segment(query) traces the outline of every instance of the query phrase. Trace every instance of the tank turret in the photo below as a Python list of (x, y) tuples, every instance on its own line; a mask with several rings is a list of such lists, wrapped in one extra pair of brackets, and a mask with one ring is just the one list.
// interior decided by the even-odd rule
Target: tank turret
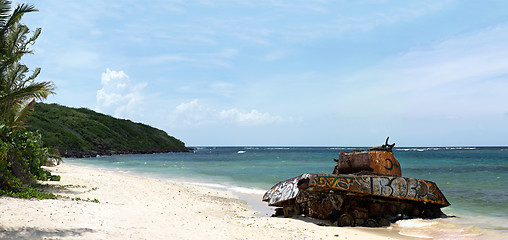
[(377, 147), (372, 147), (365, 151), (340, 152), (338, 159), (334, 159), (337, 163), (332, 174), (354, 174), (358, 175), (365, 174), (375, 174), (401, 177), (401, 170), (399, 162), (395, 157), (392, 151), (395, 144), (388, 145), (389, 136), (384, 145)]

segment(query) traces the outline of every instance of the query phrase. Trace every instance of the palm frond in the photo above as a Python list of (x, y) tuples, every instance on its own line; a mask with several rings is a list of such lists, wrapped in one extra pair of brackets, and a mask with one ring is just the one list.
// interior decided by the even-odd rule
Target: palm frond
[(29, 46), (34, 44), (41, 32), (40, 28), (36, 29), (30, 37), (30, 29), (20, 22), (21, 18), (25, 13), (37, 11), (33, 5), (25, 4), (18, 4), (14, 10), (10, 13), (11, 1), (4, 0), (0, 0), (0, 126), (2, 123), (11, 126), (16, 126), (21, 124), (27, 119), (36, 100), (45, 100), (50, 94), (54, 94), (54, 83), (47, 81), (39, 82), (35, 82), (35, 78), (40, 74), (40, 68), (36, 68), (31, 74), (27, 66), (19, 62), (24, 55), (32, 52)]
[(30, 51), (17, 51), (11, 56), (7, 58), (3, 61), (0, 64), (0, 72), (3, 72), (7, 70), (9, 66), (18, 61), (19, 61), (24, 54), (31, 53)]
[(43, 100), (47, 98), (50, 94), (54, 94), (54, 86), (52, 82), (38, 82), (36, 83), (32, 83), (27, 86), (20, 88), (14, 89), (10, 92), (8, 94), (4, 94), (0, 95), (0, 106), (7, 103), (17, 101), (15, 100), (21, 99), (19, 100), (25, 99), (29, 97), (33, 97), (38, 100)]
[(41, 28), (37, 28), (34, 33), (32, 37), (27, 41), (27, 45), (30, 44), (34, 44), (36, 40), (39, 36), (41, 32)]
[(2, 35), (13, 25), (18, 22), (25, 13), (39, 11), (32, 5), (31, 5), (23, 3), (18, 5), (16, 8), (11, 14), (7, 21), (3, 24), (2, 25), (0, 31), (0, 35)]
[(2, 0), (1, 2), (0, 0), (0, 26), (4, 26), (4, 25), (7, 21), (9, 19), (9, 15), (11, 7), (11, 1)]
[(37, 77), (40, 73), (41, 72), (41, 68), (36, 68), (32, 75), (27, 79), (27, 83), (29, 81), (31, 81)]
[(31, 114), (33, 113), (33, 109), (36, 102), (34, 98), (29, 98), (18, 105), (12, 119), (11, 126), (24, 124), (28, 119)]

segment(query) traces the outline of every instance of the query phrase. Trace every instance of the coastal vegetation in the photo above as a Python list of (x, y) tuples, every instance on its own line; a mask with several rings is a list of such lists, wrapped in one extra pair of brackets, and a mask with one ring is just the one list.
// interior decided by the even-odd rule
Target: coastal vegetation
[(26, 124), (28, 129), (40, 132), (45, 146), (51, 149), (55, 149), (62, 157), (94, 157), (98, 155), (103, 155), (137, 153), (183, 152), (191, 151), (183, 142), (169, 135), (163, 131), (141, 123), (135, 123), (129, 120), (118, 119), (86, 108), (72, 108), (55, 104), (51, 104), (37, 103), (33, 114)]
[(36, 180), (58, 180), (59, 176), (53, 176), (41, 167), (48, 162), (48, 149), (43, 146), (39, 132), (31, 132), (21, 126), (26, 122), (32, 111), (36, 100), (43, 100), (53, 93), (54, 87), (53, 82), (43, 81), (36, 82), (35, 79), (40, 72), (40, 67), (31, 72), (28, 67), (20, 62), (21, 58), (26, 54), (32, 53), (29, 47), (34, 44), (41, 31), (39, 27), (32, 33), (28, 27), (20, 22), (22, 16), (26, 13), (37, 11), (32, 5), (20, 4), (11, 12), (11, 1), (1, 0), (0, 5), (0, 195), (6, 194), (14, 197), (37, 198), (57, 198), (52, 194), (43, 192), (36, 186)]
[[(37, 68), (32, 71), (20, 61), (24, 55), (33, 53), (30, 47), (35, 43), (41, 32), (40, 28), (32, 31), (20, 21), (24, 14), (37, 11), (33, 5), (21, 3), (11, 10), (12, 1), (0, 0), (0, 195), (6, 195), (25, 198), (51, 198), (66, 197), (44, 192), (45, 186), (38, 184), (36, 180), (60, 180), (60, 176), (55, 176), (41, 167), (48, 164), (52, 158), (69, 157), (84, 157), (128, 153), (183, 152), (191, 151), (182, 142), (162, 131), (146, 125), (118, 119), (83, 108), (76, 109), (53, 104), (36, 103), (47, 98), (50, 94), (54, 94), (54, 83), (49, 81), (35, 81), (41, 70)], [(73, 200), (98, 201), (78, 198)]]

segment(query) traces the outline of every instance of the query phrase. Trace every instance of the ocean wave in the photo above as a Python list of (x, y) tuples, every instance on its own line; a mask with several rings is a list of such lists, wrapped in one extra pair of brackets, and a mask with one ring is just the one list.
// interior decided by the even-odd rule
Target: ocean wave
[(427, 151), (431, 151), (450, 150), (475, 150), (478, 148), (474, 147), (429, 147), (425, 148), (396, 148), (393, 150), (400, 151), (415, 151), (420, 152)]
[(475, 150), (478, 148), (472, 147), (447, 147), (444, 149), (449, 150)]
[[(448, 235), (451, 233), (443, 233), (444, 228), (450, 228), (445, 226), (438, 220), (421, 219), (417, 218), (418, 219), (412, 219), (400, 220), (390, 226), (391, 229), (397, 230), (400, 235), (411, 237), (420, 238), (431, 239), (435, 238), (439, 234), (441, 238), (445, 236), (442, 235)], [(449, 239), (445, 237), (444, 239)]]
[(195, 147), (196, 150), (203, 150), (210, 149), (208, 147)]
[(430, 220), (418, 219), (409, 219), (405, 220), (400, 220), (396, 222), (397, 225), (401, 227), (411, 227), (416, 228), (427, 227), (438, 224), (438, 222)]
[[(488, 224), (478, 224), (476, 217), (474, 221), (468, 222), (463, 218), (444, 218), (440, 219), (412, 219), (400, 220), (393, 224), (389, 228), (397, 231), (401, 235), (420, 238), (447, 239), (505, 239), (503, 236), (506, 231), (499, 231), (499, 229), (490, 229), (485, 227), (490, 225)], [(489, 219), (486, 223), (495, 223), (494, 219)]]
[(228, 189), (234, 192), (249, 194), (263, 195), (266, 191), (266, 190), (252, 188), (238, 187), (230, 187)]
[(234, 192), (246, 194), (252, 194), (261, 195), (265, 193), (267, 191), (261, 189), (255, 188), (251, 188), (236, 186), (231, 186), (223, 184), (216, 183), (212, 183), (192, 182), (187, 181), (181, 183), (189, 184), (191, 185), (204, 187), (217, 189), (222, 190), (228, 190), (232, 192)]
[(216, 183), (210, 183), (192, 182), (181, 182), (185, 184), (190, 184), (190, 185), (206, 187), (210, 188), (221, 189), (225, 189), (229, 188), (225, 185), (220, 184)]
[(399, 151), (416, 151), (420, 152), (427, 151), (436, 151), (444, 149), (442, 148), (398, 148), (394, 150)]

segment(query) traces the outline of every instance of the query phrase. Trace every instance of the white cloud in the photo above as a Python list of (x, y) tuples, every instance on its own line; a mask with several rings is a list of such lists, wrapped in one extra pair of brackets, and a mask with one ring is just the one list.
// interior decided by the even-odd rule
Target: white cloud
[(235, 49), (222, 49), (214, 52), (204, 53), (182, 53), (164, 54), (156, 56), (152, 56), (144, 58), (140, 58), (142, 62), (147, 65), (175, 63), (190, 63), (196, 65), (227, 67), (231, 67), (232, 61), (238, 54), (239, 51)]
[(205, 107), (199, 103), (198, 99), (195, 99), (189, 102), (179, 104), (175, 109), (170, 118), (174, 125), (195, 126), (205, 125), (213, 123), (216, 118), (216, 112), (212, 109)]
[(279, 116), (275, 116), (268, 113), (263, 113), (255, 109), (248, 111), (237, 108), (219, 110), (202, 105), (197, 98), (191, 101), (179, 104), (175, 109), (170, 118), (175, 126), (180, 124), (188, 126), (215, 125), (214, 124), (224, 123), (233, 124), (239, 126), (250, 126), (276, 124), (283, 123), (287, 121), (285, 118)]
[(317, 23), (293, 25), (289, 28), (282, 28), (282, 30), (277, 32), (284, 34), (286, 39), (297, 40), (309, 40), (318, 39), (327, 36), (350, 34), (357, 32), (366, 32), (374, 30), (378, 28), (405, 22), (420, 18), (439, 11), (447, 7), (451, 1), (444, 1), (429, 0), (425, 1), (406, 1), (403, 3), (394, 4), (389, 1), (352, 1), (355, 3), (338, 4), (334, 2), (322, 2), (323, 7), (329, 9), (330, 14), (321, 14), (318, 16), (327, 16), (328, 20)]
[(133, 84), (129, 79), (128, 75), (121, 71), (115, 71), (108, 68), (102, 75), (101, 79), (102, 89), (98, 90), (96, 97), (97, 102), (96, 106), (96, 110), (107, 114), (111, 114), (116, 117), (125, 118), (131, 118), (135, 116), (140, 116), (144, 97), (142, 91), (147, 84), (145, 83)]
[(262, 113), (254, 109), (250, 111), (246, 111), (241, 109), (235, 108), (227, 110), (221, 110), (219, 114), (220, 118), (226, 120), (230, 121), (239, 125), (247, 126), (254, 125), (259, 125), (272, 124), (281, 123), (285, 122), (284, 118), (277, 116), (273, 116), (268, 113)]
[(383, 11), (369, 12), (367, 15), (359, 17), (344, 18), (339, 22), (345, 22), (343, 30), (370, 30), (379, 26), (392, 24), (409, 20), (430, 14), (438, 11), (445, 7), (451, 1), (435, 1), (432, 0), (428, 1), (424, 1), (408, 2), (406, 6), (401, 7), (397, 6), (395, 7), (390, 5), (383, 9)]
[[(508, 88), (508, 47), (506, 43), (508, 39), (508, 25), (504, 25), (458, 36), (393, 57), (342, 82), (342, 87), (350, 89), (345, 91), (341, 96), (341, 101), (353, 103), (350, 110), (370, 108), (372, 115), (374, 111), (403, 114), (417, 116), (438, 116), (447, 118), (494, 115), (500, 115), (508, 109), (505, 104), (508, 100), (506, 92)], [(360, 90), (360, 94), (352, 89)]]

